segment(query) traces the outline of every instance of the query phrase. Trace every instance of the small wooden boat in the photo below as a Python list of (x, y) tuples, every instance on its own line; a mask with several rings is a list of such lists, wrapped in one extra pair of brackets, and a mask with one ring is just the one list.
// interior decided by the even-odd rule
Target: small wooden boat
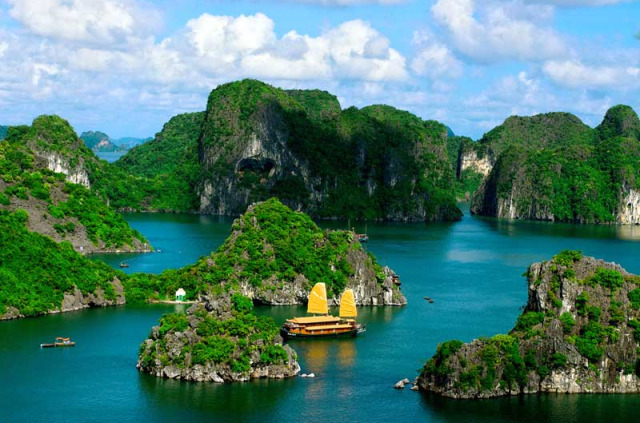
[(125, 262), (121, 262), (119, 266), (121, 268), (127, 268), (131, 266), (129, 264)]
[(75, 346), (75, 342), (71, 342), (70, 338), (57, 337), (54, 343), (49, 343), (41, 344), (40, 347), (42, 348), (63, 347), (73, 347)]
[(367, 234), (356, 234), (357, 240), (362, 243), (367, 243), (369, 240), (369, 238)]
[(341, 298), (340, 305), (339, 317), (331, 316), (328, 313), (328, 305), (326, 293), (326, 287), (324, 283), (317, 283), (310, 293), (307, 312), (310, 314), (323, 314), (319, 316), (299, 317), (288, 319), (281, 328), (280, 332), (283, 338), (315, 338), (338, 337), (353, 337), (365, 331), (364, 325), (356, 323), (357, 312), (355, 304), (355, 297), (353, 291), (349, 289), (344, 292)]

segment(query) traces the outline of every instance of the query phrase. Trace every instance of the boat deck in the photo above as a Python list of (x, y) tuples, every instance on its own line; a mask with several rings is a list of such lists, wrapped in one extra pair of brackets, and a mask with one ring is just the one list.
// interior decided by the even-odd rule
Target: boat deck
[(339, 317), (329, 316), (312, 316), (310, 317), (296, 317), (292, 319), (287, 319), (287, 322), (298, 324), (306, 325), (310, 324), (331, 323), (337, 323), (341, 320)]

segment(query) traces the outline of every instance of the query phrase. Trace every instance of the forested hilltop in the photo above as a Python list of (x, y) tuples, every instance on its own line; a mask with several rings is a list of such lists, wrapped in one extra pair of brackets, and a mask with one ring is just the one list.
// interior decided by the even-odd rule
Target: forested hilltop
[(8, 127), (7, 139), (0, 141), (0, 210), (15, 211), (22, 210), (27, 212), (25, 222), (30, 230), (46, 235), (57, 241), (69, 241), (77, 251), (84, 253), (115, 251), (149, 251), (150, 247), (142, 235), (131, 228), (118, 212), (106, 204), (105, 199), (90, 188), (90, 179), (87, 170), (90, 163), (99, 160), (78, 139), (75, 133), (66, 121), (53, 116), (42, 116), (34, 120), (33, 126)]
[(599, 127), (590, 128), (573, 115), (566, 113), (550, 113), (527, 117), (510, 117), (501, 125), (489, 132), (478, 142), (460, 138), (449, 140), (451, 153), (457, 149), (457, 169), (458, 185), (472, 192), (478, 186), (472, 201), (471, 211), (476, 214), (507, 218), (545, 220), (578, 223), (607, 223), (640, 224), (640, 120), (632, 108), (620, 105), (610, 109)]
[[(453, 192), (453, 172), (446, 150), (447, 127), (435, 121), (425, 121), (409, 113), (387, 106), (341, 109), (336, 97), (324, 91), (282, 90), (255, 80), (245, 80), (219, 86), (210, 95), (206, 112), (175, 116), (152, 141), (134, 149), (115, 164), (127, 173), (141, 173), (154, 180), (173, 181), (176, 195), (182, 196), (180, 201), (164, 202), (173, 210), (191, 210), (203, 213), (238, 215), (252, 202), (277, 197), (291, 207), (321, 218), (347, 217), (392, 220), (456, 220), (461, 217)], [(153, 202), (147, 202), (142, 208), (154, 208)], [(126, 206), (133, 208), (141, 206), (134, 201)]]

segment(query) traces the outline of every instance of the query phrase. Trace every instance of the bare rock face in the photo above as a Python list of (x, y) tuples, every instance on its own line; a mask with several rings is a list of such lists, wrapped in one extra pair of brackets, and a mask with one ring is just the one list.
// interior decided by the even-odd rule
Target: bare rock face
[(527, 273), (529, 294), (527, 305), (510, 334), (478, 339), (466, 344), (459, 341), (451, 341), (440, 344), (434, 357), (427, 362), (420, 375), (418, 382), (420, 389), (453, 398), (484, 398), (542, 392), (571, 393), (640, 393), (640, 278), (628, 273), (618, 265), (583, 256), (576, 252), (562, 252), (551, 261), (532, 264)]
[(495, 158), (492, 154), (486, 153), (481, 155), (478, 151), (474, 149), (468, 150), (461, 150), (459, 158), (459, 173), (461, 173), (468, 169), (470, 169), (486, 178), (492, 170), (495, 163)]
[(73, 292), (65, 293), (62, 304), (59, 310), (55, 310), (50, 313), (73, 311), (93, 307), (101, 307), (117, 305), (122, 305), (126, 303), (125, 299), (123, 286), (120, 280), (116, 277), (111, 283), (116, 293), (116, 299), (107, 299), (103, 290), (99, 287), (94, 293), (83, 293), (75, 286)]
[(42, 157), (46, 160), (48, 169), (56, 173), (61, 173), (66, 175), (66, 180), (69, 182), (82, 185), (89, 189), (91, 186), (88, 173), (83, 164), (83, 162), (74, 166), (71, 165), (69, 160), (63, 156), (58, 154), (49, 152), (50, 153), (42, 153)]
[(632, 189), (628, 184), (624, 184), (619, 207), (618, 205), (617, 223), (622, 224), (627, 224), (640, 225), (640, 191), (636, 189)]
[(257, 317), (250, 312), (251, 299), (237, 294), (230, 297), (203, 297), (203, 301), (191, 307), (185, 315), (170, 315), (162, 318), (159, 326), (154, 327), (150, 336), (142, 345), (137, 367), (141, 371), (160, 377), (201, 382), (212, 382), (219, 383), (245, 381), (258, 378), (282, 379), (295, 376), (300, 370), (295, 351), (287, 345), (282, 346), (282, 340), (272, 319), (264, 317)]

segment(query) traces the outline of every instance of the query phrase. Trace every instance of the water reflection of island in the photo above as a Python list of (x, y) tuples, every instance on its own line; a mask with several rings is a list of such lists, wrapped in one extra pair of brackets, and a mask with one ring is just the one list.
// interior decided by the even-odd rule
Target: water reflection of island
[[(252, 420), (263, 418), (277, 411), (281, 401), (285, 400), (291, 388), (296, 381), (292, 379), (277, 380), (261, 379), (243, 383), (220, 384), (207, 382), (191, 382), (159, 378), (150, 375), (140, 374), (139, 383), (144, 393), (149, 408), (163, 407), (163, 413), (168, 419), (183, 420), (190, 415), (193, 417), (200, 413), (215, 416), (215, 421), (238, 421), (238, 416), (248, 417)], [(251, 418), (251, 413), (256, 414)]]
[(422, 406), (427, 415), (435, 420), (453, 423), (463, 421), (486, 422), (512, 422), (527, 423), (567, 421), (574, 422), (588, 422), (605, 421), (627, 422), (637, 421), (637, 415), (635, 411), (640, 404), (640, 396), (635, 395), (585, 394), (559, 394), (546, 393), (538, 395), (527, 395), (516, 397), (497, 398), (489, 400), (459, 400), (441, 397), (431, 394), (421, 394)]
[(630, 240), (636, 241), (640, 239), (640, 225), (621, 225), (616, 227), (616, 233), (619, 239)]
[(497, 232), (510, 237), (516, 237), (526, 235), (547, 236), (563, 238), (608, 239), (640, 240), (640, 225), (577, 224), (558, 222), (500, 219), (498, 218), (479, 216), (473, 218), (493, 231)]

